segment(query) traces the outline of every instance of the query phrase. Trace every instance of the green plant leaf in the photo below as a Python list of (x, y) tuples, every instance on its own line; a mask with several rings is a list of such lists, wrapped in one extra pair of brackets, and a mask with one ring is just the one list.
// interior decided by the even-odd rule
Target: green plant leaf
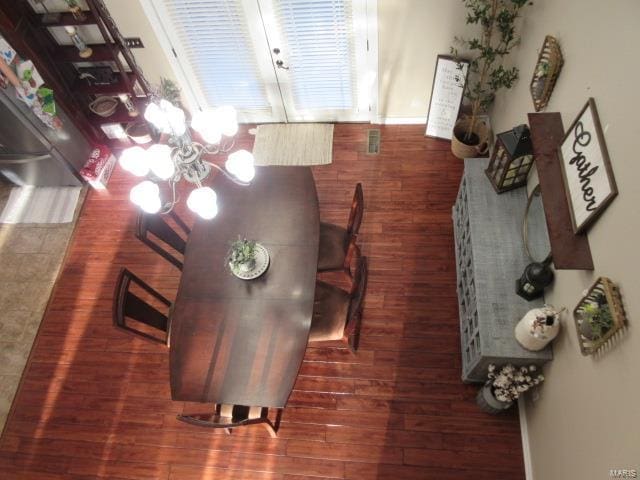
[[(514, 68), (504, 68), (501, 61), (511, 53), (514, 46), (518, 44), (519, 38), (516, 32), (515, 22), (524, 6), (531, 3), (526, 0), (462, 0), (466, 10), (466, 23), (470, 25), (478, 25), (480, 29), (479, 36), (465, 39), (457, 36), (454, 41), (466, 47), (469, 58), (469, 77), (463, 96), (472, 104), (472, 119), (489, 108), (493, 102), (497, 91), (511, 88), (518, 78), (518, 70)], [(456, 58), (460, 58), (458, 50), (451, 47)]]

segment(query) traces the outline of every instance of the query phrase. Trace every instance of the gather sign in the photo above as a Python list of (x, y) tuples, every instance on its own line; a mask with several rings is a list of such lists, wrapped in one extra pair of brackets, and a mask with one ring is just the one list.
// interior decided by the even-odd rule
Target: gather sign
[(572, 219), (574, 233), (582, 233), (602, 212), (618, 193), (596, 108), (594, 99), (590, 98), (579, 114), (567, 132), (559, 149), (566, 192)]

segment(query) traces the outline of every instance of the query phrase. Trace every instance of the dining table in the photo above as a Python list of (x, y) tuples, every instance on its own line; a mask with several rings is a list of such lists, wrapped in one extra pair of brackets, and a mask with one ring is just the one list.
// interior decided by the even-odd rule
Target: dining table
[[(256, 167), (255, 177), (248, 186), (239, 185), (221, 176), (214, 180), (218, 198), (219, 214), (212, 220), (197, 219), (187, 241), (181, 279), (171, 315), (170, 346), (170, 379), (172, 400), (211, 403), (283, 408), (291, 393), (304, 357), (312, 319), (319, 244), (319, 205), (314, 179), (310, 167), (276, 166)], [(238, 278), (229, 270), (228, 257), (231, 243), (239, 238), (254, 240), (266, 248), (269, 256), (269, 265), (265, 273), (251, 281)]]

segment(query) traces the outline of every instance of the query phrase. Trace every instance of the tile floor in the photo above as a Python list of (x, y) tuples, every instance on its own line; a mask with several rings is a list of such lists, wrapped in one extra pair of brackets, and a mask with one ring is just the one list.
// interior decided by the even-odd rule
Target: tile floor
[[(65, 224), (0, 224), (0, 431), (2, 430), (28, 357), (70, 240), (86, 191), (82, 190), (73, 222)], [(0, 212), (8, 198), (11, 186), (0, 182)]]

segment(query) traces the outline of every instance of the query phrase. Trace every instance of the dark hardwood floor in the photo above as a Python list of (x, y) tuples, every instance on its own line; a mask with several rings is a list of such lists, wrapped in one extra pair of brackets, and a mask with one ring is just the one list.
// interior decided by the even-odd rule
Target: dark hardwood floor
[[(120, 267), (125, 266), (173, 300), (180, 272), (133, 237), (135, 212), (127, 194), (137, 179), (117, 168), (107, 194), (89, 193), (65, 264), (42, 325), (0, 443), (0, 479), (240, 479), (299, 480), (308, 477), (358, 479), (523, 479), (524, 475), (517, 410), (499, 417), (480, 413), (473, 400), (478, 386), (461, 384), (461, 377), (451, 211), (463, 165), (449, 153), (449, 143), (423, 137), (423, 126), (383, 126), (381, 155), (365, 155), (366, 125), (342, 124), (335, 127), (333, 165), (314, 168), (323, 219), (345, 225), (355, 182), (364, 183), (365, 213), (360, 242), (369, 260), (370, 277), (364, 311), (360, 351), (354, 356), (342, 345), (309, 348), (277, 438), (271, 440), (262, 428), (240, 429), (230, 436), (177, 422), (175, 414), (199, 408), (170, 400), (167, 348), (132, 337), (112, 327), (111, 308), (114, 284)], [(253, 137), (244, 134), (238, 144), (250, 147)], [(184, 197), (179, 213), (191, 221), (184, 209)]]

